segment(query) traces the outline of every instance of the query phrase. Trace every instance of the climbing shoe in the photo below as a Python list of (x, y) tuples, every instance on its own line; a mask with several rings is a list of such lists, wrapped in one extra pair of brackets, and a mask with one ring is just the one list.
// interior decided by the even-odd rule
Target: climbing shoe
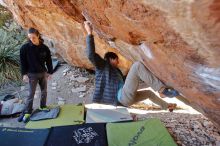
[(164, 88), (162, 92), (161, 91), (160, 96), (162, 93), (162, 97), (170, 97), (170, 98), (174, 97), (179, 96), (179, 92), (172, 88), (166, 88), (168, 87)]
[(42, 111), (49, 112), (51, 110), (47, 107), (39, 107), (39, 110)]
[(24, 114), (23, 113), (21, 114), (20, 115), (17, 120), (18, 122), (22, 122), (23, 120)]
[(21, 120), (25, 123), (27, 123), (30, 119), (30, 114), (26, 114), (23, 116), (23, 120)]

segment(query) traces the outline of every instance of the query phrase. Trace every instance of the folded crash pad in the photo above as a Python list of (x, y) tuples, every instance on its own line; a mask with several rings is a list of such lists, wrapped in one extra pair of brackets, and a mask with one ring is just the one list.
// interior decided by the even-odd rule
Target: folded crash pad
[(97, 123), (95, 124), (86, 124), (70, 126), (66, 126), (54, 127), (52, 128), (46, 144), (46, 146), (107, 146), (107, 141), (105, 128), (105, 124)]
[(1, 128), (0, 129), (0, 145), (3, 146), (44, 146), (46, 142), (49, 133), (49, 129), (30, 129), (12, 128), (7, 128), (3, 127)]
[(147, 120), (135, 122), (119, 123), (109, 123), (106, 125), (107, 135), (108, 142), (109, 146), (177, 146), (176, 144), (170, 135), (167, 130), (159, 119), (149, 119)]
[(57, 118), (58, 115), (60, 111), (60, 107), (53, 107), (55, 108), (50, 108), (50, 111), (43, 111), (38, 109), (34, 111), (31, 115), (30, 120), (33, 121), (43, 120), (48, 119), (52, 119)]
[(26, 124), (25, 128), (37, 129), (40, 128), (49, 128), (57, 126), (61, 126), (70, 125), (80, 124), (84, 122), (84, 106), (80, 105), (75, 105), (67, 104), (69, 105), (64, 105), (60, 107), (60, 112), (57, 118), (53, 119), (44, 120), (38, 121), (30, 121)]
[(132, 118), (130, 114), (127, 109), (123, 107), (118, 107), (120, 108), (108, 109), (87, 109), (86, 118), (86, 123), (102, 123), (115, 122), (128, 121), (132, 121)]

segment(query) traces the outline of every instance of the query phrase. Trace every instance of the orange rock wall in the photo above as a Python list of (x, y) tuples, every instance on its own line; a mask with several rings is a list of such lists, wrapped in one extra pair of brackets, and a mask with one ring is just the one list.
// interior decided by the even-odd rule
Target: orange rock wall
[(174, 87), (183, 94), (186, 100), (194, 107), (203, 113), (213, 121), (216, 125), (220, 127), (220, 34), (220, 4), (219, 0), (182, 0), (180, 1), (168, 0), (93, 0), (5, 0), (4, 1), (12, 12), (16, 21), (25, 28), (32, 26), (37, 28), (42, 34), (51, 39), (58, 53), (70, 64), (88, 68), (92, 67), (87, 58), (85, 52), (85, 36), (82, 24), (85, 19), (91, 21), (94, 26), (97, 52), (103, 55), (111, 47), (116, 48), (116, 52), (121, 55), (121, 68), (126, 72), (132, 62), (137, 60), (141, 61), (158, 77), (168, 85)]

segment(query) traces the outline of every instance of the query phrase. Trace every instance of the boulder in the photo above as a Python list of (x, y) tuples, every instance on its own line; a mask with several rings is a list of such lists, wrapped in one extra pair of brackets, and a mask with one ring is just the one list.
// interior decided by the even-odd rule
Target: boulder
[(94, 27), (96, 46), (96, 51), (102, 55), (109, 50), (114, 51), (119, 55), (121, 62), (120, 67), (126, 73), (130, 66), (135, 61), (141, 61), (159, 78), (169, 86), (176, 88), (192, 106), (207, 116), (220, 128), (220, 31), (220, 0), (199, 0), (195, 1), (183, 0), (179, 1), (169, 0), (93, 0), (36, 0), (32, 1), (28, 0), (4, 0), (3, 2), (13, 14), (15, 19), (23, 28), (36, 27), (49, 41), (50, 47), (58, 54), (64, 58), (64, 60), (70, 64), (91, 69), (93, 67), (86, 56), (85, 49), (85, 35), (83, 27), (83, 21), (87, 20), (91, 21)]

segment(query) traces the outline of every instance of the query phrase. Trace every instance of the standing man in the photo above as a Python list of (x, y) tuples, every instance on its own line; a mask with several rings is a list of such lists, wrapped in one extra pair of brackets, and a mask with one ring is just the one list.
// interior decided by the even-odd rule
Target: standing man
[(18, 119), (19, 122), (23, 121), (24, 122), (28, 122), (33, 109), (32, 110), (34, 97), (37, 85), (38, 84), (40, 85), (41, 93), (40, 107), (39, 108), (40, 110), (49, 111), (49, 110), (46, 105), (47, 93), (47, 79), (51, 79), (51, 76), (53, 72), (52, 62), (51, 55), (49, 48), (45, 45), (43, 44), (43, 40), (38, 30), (34, 28), (30, 28), (28, 31), (28, 42), (21, 47), (20, 52), (20, 56), (21, 72), (23, 79), (24, 82), (29, 82), (29, 95), (26, 101), (26, 106), (23, 112)]
[(144, 81), (148, 87), (152, 87), (154, 90), (159, 92), (162, 97), (168, 96), (169, 97), (174, 97), (180, 95), (175, 89), (166, 87), (163, 83), (146, 68), (143, 64), (139, 62), (134, 62), (130, 70), (124, 83), (122, 72), (118, 69), (119, 62), (118, 57), (115, 53), (111, 52), (107, 52), (103, 60), (95, 51), (95, 47), (94, 38), (92, 34), (92, 27), (90, 22), (86, 21), (84, 23), (87, 34), (86, 41), (87, 47), (86, 49), (88, 58), (95, 67), (95, 89), (93, 99), (94, 102), (104, 103), (118, 105), (116, 104), (121, 104), (125, 106), (129, 106), (137, 102), (148, 98), (154, 102), (162, 107), (162, 109), (169, 109), (171, 112), (176, 106), (176, 104), (167, 103), (154, 94), (151, 90), (143, 91), (137, 91), (140, 80)]

